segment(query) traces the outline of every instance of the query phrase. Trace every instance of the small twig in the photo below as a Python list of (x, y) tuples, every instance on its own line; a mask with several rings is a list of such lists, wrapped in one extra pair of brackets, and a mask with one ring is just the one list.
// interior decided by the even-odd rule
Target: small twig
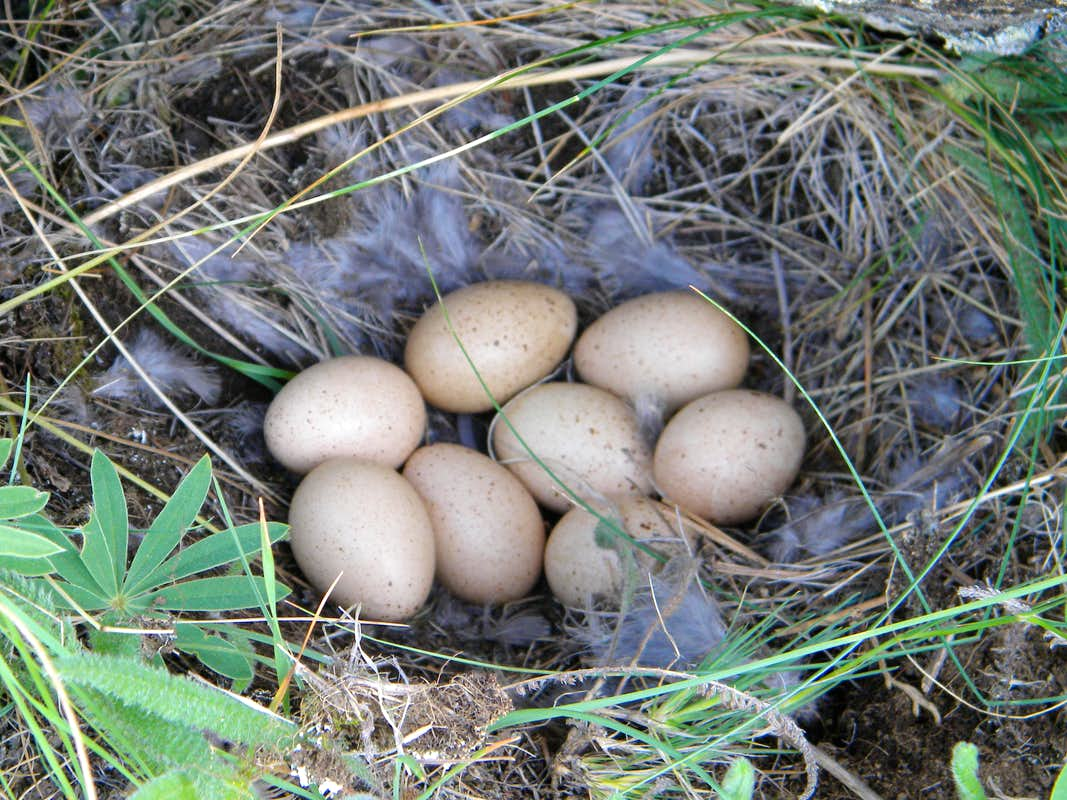
[(812, 746), (812, 752), (819, 765), (861, 800), (882, 800), (884, 799), (865, 782), (826, 752), (817, 746)]

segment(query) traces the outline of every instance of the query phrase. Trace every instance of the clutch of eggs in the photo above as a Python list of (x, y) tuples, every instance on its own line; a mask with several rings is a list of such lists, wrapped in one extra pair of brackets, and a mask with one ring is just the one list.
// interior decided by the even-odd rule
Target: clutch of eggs
[[(488, 281), (455, 291), (430, 308), (413, 327), (404, 352), (405, 370), (380, 359), (360, 355), (330, 359), (301, 372), (281, 390), (267, 412), (263, 430), (271, 453), (288, 469), (306, 475), (294, 495), (290, 511), (292, 551), (310, 583), (342, 606), (358, 605), (365, 619), (407, 620), (425, 603), (434, 578), (453, 594), (470, 602), (505, 602), (527, 595), (545, 569), (550, 589), (565, 604), (580, 605), (592, 596), (617, 594), (627, 565), (649, 572), (659, 563), (644, 548), (620, 561), (624, 539), (679, 538), (679, 527), (650, 496), (655, 493), (714, 524), (736, 524), (753, 518), (793, 482), (804, 454), (804, 427), (795, 410), (773, 396), (740, 389), (750, 354), (746, 335), (728, 316), (693, 293), (653, 293), (621, 304), (590, 325), (574, 345), (574, 370), (585, 383), (539, 383), (554, 371), (572, 347), (578, 318), (572, 299), (552, 287), (518, 281)], [(504, 406), (491, 427), (495, 461), (469, 448), (445, 443), (418, 448), (426, 434), (426, 402), (453, 413), (477, 413)], [(673, 415), (654, 448), (643, 434), (632, 403), (650, 400)], [(537, 505), (562, 516), (545, 546), (545, 528)], [(577, 501), (606, 511), (596, 515), (574, 507)]]

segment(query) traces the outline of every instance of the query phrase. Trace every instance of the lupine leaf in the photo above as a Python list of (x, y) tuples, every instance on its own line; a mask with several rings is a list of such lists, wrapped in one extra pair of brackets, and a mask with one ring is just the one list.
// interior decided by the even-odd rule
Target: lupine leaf
[(14, 519), (34, 514), (42, 510), (47, 504), (49, 497), (49, 492), (40, 491), (31, 486), (0, 486), (0, 519)]
[[(203, 611), (224, 611), (258, 607), (266, 591), (263, 577), (235, 576), (218, 576), (180, 582), (139, 596), (130, 603), (131, 610)], [(286, 597), (291, 592), (283, 585), (276, 582), (275, 590), (279, 599)]]
[[(247, 557), (260, 550), (260, 523), (250, 523), (206, 537), (185, 548), (162, 564), (140, 583), (152, 586), (179, 579), (236, 561), (243, 555)], [(286, 534), (288, 527), (280, 523), (268, 523), (269, 541), (276, 542)]]
[(0, 524), (0, 557), (4, 556), (25, 559), (39, 559), (62, 552), (64, 547), (43, 536), (21, 528)]
[(82, 560), (101, 588), (110, 596), (117, 595), (126, 566), (128, 535), (129, 531), (126, 502), (119, 477), (112, 462), (100, 451), (96, 450), (93, 455), (91, 465), (92, 496), (94, 508), (89, 521), (82, 530), (85, 539), (82, 551)]
[(175, 627), (176, 636), (175, 645), (179, 650), (194, 655), (205, 665), (216, 672), (234, 681), (233, 690), (239, 692), (249, 684), (254, 676), (253, 654), (250, 647), (243, 650), (235, 643), (220, 635), (210, 635), (198, 626), (191, 623), (178, 623)]
[(124, 582), (125, 593), (132, 595), (152, 586), (146, 579), (178, 545), (183, 535), (193, 523), (206, 498), (211, 478), (211, 461), (205, 454), (183, 479), (163, 509), (159, 513), (146, 533), (134, 556)]

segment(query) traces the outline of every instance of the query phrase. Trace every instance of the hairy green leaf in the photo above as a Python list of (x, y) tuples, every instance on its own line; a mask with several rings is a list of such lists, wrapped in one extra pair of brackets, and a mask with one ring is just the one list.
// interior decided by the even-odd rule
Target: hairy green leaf
[[(263, 577), (237, 576), (220, 576), (192, 580), (176, 583), (140, 596), (130, 602), (130, 608), (136, 610), (199, 611), (223, 611), (258, 607), (267, 593)], [(288, 595), (290, 589), (275, 581), (275, 589), (280, 599)]]
[(165, 506), (157, 516), (145, 534), (134, 556), (124, 582), (125, 591), (132, 595), (151, 587), (151, 583), (146, 580), (173, 550), (193, 523), (206, 498), (211, 479), (211, 459), (205, 454), (183, 479)]
[(197, 768), (187, 768), (169, 771), (145, 784), (130, 796), (130, 800), (249, 800), (258, 796), (251, 788), (247, 781), (226, 779), (208, 774)]
[[(123, 758), (134, 771), (146, 776), (162, 772), (170, 768), (193, 765), (203, 768), (210, 765), (214, 757), (209, 743), (202, 732), (166, 719), (143, 707), (122, 702), (109, 694), (87, 686), (74, 686), (72, 692), (94, 728), (113, 750), (123, 754)], [(112, 658), (135, 664), (133, 659)]]
[(50, 493), (41, 491), (29, 486), (0, 486), (0, 519), (14, 519), (34, 514), (42, 510), (47, 504)]
[(9, 458), (14, 445), (12, 438), (2, 438), (0, 441), (0, 469), (7, 465), (6, 464)]
[(755, 790), (755, 771), (750, 761), (742, 756), (733, 761), (726, 773), (721, 784), (719, 796), (722, 800), (751, 800)]
[(951, 769), (959, 800), (987, 800), (987, 796), (978, 777), (978, 748), (973, 744), (966, 742), (958, 742), (954, 747), (952, 752)]
[(165, 670), (148, 666), (136, 660), (117, 657), (87, 654), (58, 659), (55, 666), (66, 683), (93, 689), (115, 700), (195, 731), (207, 730), (219, 737), (248, 745), (282, 749), (289, 744), (296, 731), (295, 725), (252, 704), (216, 688), (171, 674)]
[(129, 796), (129, 800), (199, 800), (199, 795), (190, 771), (181, 769), (170, 771), (156, 777), (144, 784)]

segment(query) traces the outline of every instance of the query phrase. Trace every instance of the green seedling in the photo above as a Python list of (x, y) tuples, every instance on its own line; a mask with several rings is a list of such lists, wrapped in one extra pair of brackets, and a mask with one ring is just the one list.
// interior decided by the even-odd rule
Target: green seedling
[(954, 747), (952, 752), (951, 769), (959, 800), (987, 800), (987, 796), (978, 777), (978, 749), (975, 745), (965, 742), (959, 742)]

